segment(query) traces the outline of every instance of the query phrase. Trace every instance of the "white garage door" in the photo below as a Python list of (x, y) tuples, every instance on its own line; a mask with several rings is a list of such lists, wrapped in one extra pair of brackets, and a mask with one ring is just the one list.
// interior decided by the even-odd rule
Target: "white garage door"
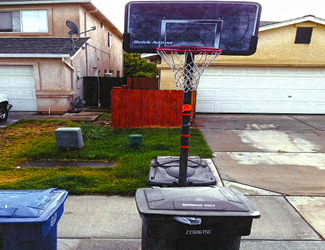
[(264, 67), (259, 68), (239, 67), (211, 67), (206, 70), (201, 78), (197, 93), (197, 112), (214, 113), (289, 113), (312, 114), (325, 114), (325, 70), (312, 68), (286, 68)]
[(4, 93), (8, 95), (11, 104), (13, 104), (13, 111), (37, 111), (37, 104), (35, 88), (34, 74), (32, 66), (0, 66), (0, 93)]

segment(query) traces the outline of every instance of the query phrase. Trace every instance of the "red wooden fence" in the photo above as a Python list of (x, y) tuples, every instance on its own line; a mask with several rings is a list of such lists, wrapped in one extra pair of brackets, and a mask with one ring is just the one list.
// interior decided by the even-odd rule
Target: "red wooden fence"
[[(149, 127), (176, 127), (181, 125), (182, 100), (184, 92), (175, 90), (132, 90), (120, 88), (117, 87), (112, 89), (112, 124), (114, 128), (126, 128)], [(192, 103), (196, 103), (194, 99)], [(194, 92), (193, 96), (195, 96)]]
[(137, 77), (139, 78), (133, 78), (129, 77), (127, 80), (128, 89), (133, 89), (152, 90), (159, 90), (159, 85), (158, 78), (143, 78)]

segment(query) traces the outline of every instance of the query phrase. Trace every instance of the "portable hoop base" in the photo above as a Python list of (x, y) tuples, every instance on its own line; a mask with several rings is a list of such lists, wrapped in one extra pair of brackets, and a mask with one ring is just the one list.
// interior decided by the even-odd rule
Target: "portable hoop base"
[(214, 48), (190, 47), (163, 47), (156, 50), (161, 57), (170, 67), (173, 72), (175, 79), (177, 88), (183, 90), (182, 122), (181, 127), (181, 132), (180, 155), (179, 160), (180, 164), (178, 178), (178, 185), (182, 187), (187, 186), (189, 183), (187, 170), (188, 164), (190, 130), (192, 110), (192, 91), (197, 90), (200, 78), (205, 69), (214, 61), (217, 56), (221, 54), (222, 50)]
[[(170, 187), (179, 185), (180, 156), (159, 156), (151, 161), (151, 165), (148, 178), (148, 184), (153, 186)], [(211, 171), (207, 162), (201, 159), (197, 156), (189, 156), (187, 164), (187, 186), (208, 186), (216, 184), (216, 180)]]

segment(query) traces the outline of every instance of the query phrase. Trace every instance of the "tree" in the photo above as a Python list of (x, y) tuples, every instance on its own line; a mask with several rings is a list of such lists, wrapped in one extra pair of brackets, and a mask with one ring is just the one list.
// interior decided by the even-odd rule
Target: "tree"
[(124, 52), (124, 75), (127, 77), (148, 77), (153, 78), (157, 76), (158, 75), (158, 71), (156, 65), (151, 63), (148, 63), (146, 59), (142, 58), (141, 58), (140, 54)]

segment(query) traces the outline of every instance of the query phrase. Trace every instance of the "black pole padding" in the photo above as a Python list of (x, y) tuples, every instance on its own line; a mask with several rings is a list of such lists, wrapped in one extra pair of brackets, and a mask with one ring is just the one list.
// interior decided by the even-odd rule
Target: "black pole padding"
[[(180, 163), (179, 174), (179, 187), (183, 187), (187, 186), (187, 171), (188, 163), (189, 147), (190, 127), (191, 123), (192, 103), (192, 91), (184, 91), (183, 96), (183, 106), (182, 115), (181, 134)], [(192, 80), (193, 67), (194, 61), (194, 55), (186, 54), (186, 66), (184, 72), (186, 83), (189, 87), (190, 90), (190, 84)]]

